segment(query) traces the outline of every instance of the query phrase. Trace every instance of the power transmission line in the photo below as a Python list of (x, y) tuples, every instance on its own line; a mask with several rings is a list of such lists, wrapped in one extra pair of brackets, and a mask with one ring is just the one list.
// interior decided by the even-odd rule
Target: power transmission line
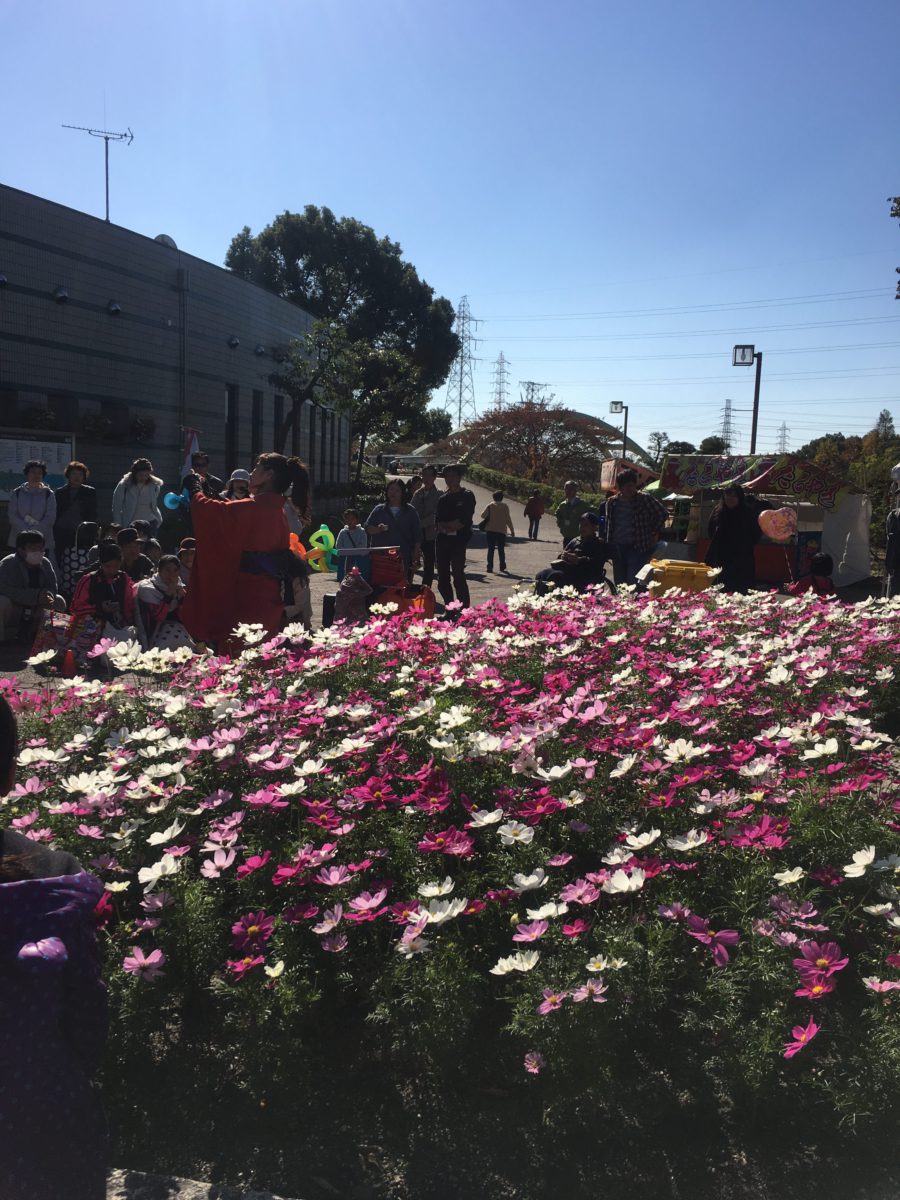
[(509, 396), (508, 371), (509, 364), (504, 355), (502, 350), (494, 364), (493, 385), (493, 400), (494, 408), (499, 411), (503, 410), (508, 402)]
[(477, 322), (471, 316), (468, 301), (468, 297), (464, 295), (461, 299), (456, 313), (455, 330), (460, 342), (459, 352), (451, 365), (444, 408), (456, 417), (456, 429), (462, 428), (467, 420), (475, 420), (477, 416), (472, 366), (474, 361), (473, 348), (478, 343), (472, 331), (473, 326), (477, 327)]

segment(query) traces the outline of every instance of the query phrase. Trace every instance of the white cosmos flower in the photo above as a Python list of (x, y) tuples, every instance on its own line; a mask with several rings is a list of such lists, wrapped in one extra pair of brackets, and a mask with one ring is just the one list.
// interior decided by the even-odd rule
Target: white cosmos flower
[(863, 907), (864, 911), (869, 914), (875, 916), (887, 916), (893, 912), (893, 905), (890, 903), (883, 903)]
[(616, 766), (610, 773), (609, 778), (615, 778), (623, 777), (630, 771), (638, 761), (638, 756), (635, 754), (629, 754), (621, 758)]
[(787, 682), (791, 679), (791, 674), (784, 666), (779, 665), (769, 671), (766, 677), (767, 681), (775, 685), (779, 685)]
[(26, 664), (33, 667), (42, 665), (56, 659), (58, 652), (57, 650), (46, 650), (33, 655), (25, 660)]
[(844, 875), (848, 878), (858, 878), (864, 875), (868, 866), (874, 862), (875, 854), (875, 846), (868, 846), (861, 850), (854, 853), (852, 857), (852, 862), (843, 867)]
[(633, 856), (633, 852), (625, 846), (619, 845), (610, 849), (607, 854), (602, 857), (602, 861), (608, 865), (616, 866), (628, 862)]
[(42, 763), (66, 763), (70, 756), (63, 750), (53, 750), (48, 747), (27, 747), (19, 752), (17, 759), (20, 766)]
[(517, 845), (528, 845), (533, 841), (535, 832), (532, 827), (517, 821), (511, 821), (499, 826), (497, 831), (503, 845), (508, 846)]
[(894, 669), (889, 667), (884, 667), (876, 671), (874, 677), (878, 682), (886, 682), (890, 680), (894, 677)]
[(709, 840), (709, 835), (706, 831), (702, 831), (692, 828), (683, 834), (667, 839), (666, 845), (673, 850), (687, 852), (698, 848), (703, 845)]
[(611, 877), (602, 884), (601, 890), (609, 894), (620, 894), (637, 892), (642, 889), (646, 878), (644, 870), (636, 868), (628, 875), (621, 869), (614, 872)]
[(502, 750), (504, 743), (502, 738), (494, 734), (479, 732), (468, 735), (467, 745), (471, 755), (477, 757), (484, 757), (498, 753)]
[(439, 925), (460, 915), (466, 908), (468, 901), (466, 897), (461, 897), (450, 900), (431, 900), (424, 910), (427, 912), (429, 924)]
[(453, 891), (455, 884), (453, 879), (448, 874), (443, 881), (434, 881), (423, 884), (417, 890), (419, 895), (427, 899), (440, 897), (448, 894)]
[(539, 961), (540, 955), (537, 950), (520, 951), (512, 956), (500, 959), (494, 967), (490, 969), (490, 973), (497, 975), (504, 975), (514, 971), (525, 972), (530, 971)]
[(653, 844), (661, 835), (661, 831), (657, 828), (653, 828), (641, 834), (629, 833), (625, 839), (625, 845), (633, 850), (646, 848)]
[(126, 891), (130, 885), (128, 882), (107, 882), (104, 886), (105, 890), (112, 893), (118, 893)]
[(513, 881), (512, 885), (513, 889), (520, 893), (536, 889), (546, 885), (548, 878), (545, 871), (541, 868), (537, 868), (533, 873), (527, 875), (520, 873), (513, 874)]
[(445, 729), (450, 729), (459, 727), (469, 722), (472, 717), (472, 709), (461, 705), (453, 705), (446, 711), (440, 714), (438, 720), (441, 727)]
[(681, 762), (687, 762), (702, 756), (713, 748), (709, 746), (698, 747), (688, 740), (679, 738), (670, 743), (663, 751), (663, 758), (668, 762), (673, 764)]
[(294, 770), (295, 775), (302, 777), (315, 775), (321, 773), (325, 766), (324, 760), (319, 759), (307, 759), (300, 765), (295, 765)]
[(556, 781), (570, 774), (573, 768), (568, 762), (567, 764), (555, 765), (546, 769), (540, 766), (535, 769), (535, 774), (546, 781)]
[(597, 974), (606, 970), (610, 963), (604, 955), (598, 955), (591, 958), (586, 964), (586, 968), (589, 972)]
[(565, 903), (551, 901), (536, 909), (527, 909), (526, 911), (530, 920), (543, 920), (556, 918), (561, 916), (568, 912), (568, 905)]
[(163, 856), (161, 860), (150, 867), (140, 869), (138, 873), (138, 881), (145, 885), (145, 891), (150, 892), (162, 878), (179, 873), (180, 862), (173, 856), (168, 854)]
[(802, 758), (805, 760), (810, 760), (837, 754), (839, 748), (837, 738), (832, 737), (823, 742), (816, 743), (813, 749), (808, 747), (803, 751)]
[(807, 873), (800, 866), (795, 868), (774, 873), (773, 878), (779, 883), (783, 885), (788, 885), (796, 883), (803, 879)]
[(488, 826), (496, 823), (502, 820), (504, 815), (502, 808), (498, 808), (492, 811), (484, 810), (479, 810), (473, 811), (470, 815), (470, 824), (474, 827), (478, 828)]
[(166, 829), (152, 834), (147, 839), (148, 845), (163, 845), (171, 842), (184, 830), (184, 824), (177, 820)]
[(271, 966), (264, 966), (264, 972), (269, 978), (276, 979), (280, 977), (283, 973), (285, 968), (285, 964), (283, 960), (280, 960)]

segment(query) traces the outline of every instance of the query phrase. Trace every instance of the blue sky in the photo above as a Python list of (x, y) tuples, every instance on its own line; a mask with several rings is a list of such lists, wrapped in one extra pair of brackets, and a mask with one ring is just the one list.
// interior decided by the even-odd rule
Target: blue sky
[(221, 263), (231, 238), (245, 223), (258, 230), (280, 211), (314, 203), (360, 219), (396, 241), (435, 290), (455, 301), (465, 293), (478, 323), (476, 402), (490, 404), (494, 360), (504, 351), (514, 396), (520, 380), (539, 380), (570, 406), (605, 417), (611, 399), (630, 405), (629, 432), (640, 441), (655, 428), (694, 442), (720, 428), (725, 398), (733, 399), (736, 449), (747, 450), (753, 372), (730, 367), (732, 344), (751, 341), (764, 351), (759, 448), (774, 449), (783, 422), (791, 449), (825, 431), (865, 432), (883, 407), (900, 423), (900, 305), (893, 298), (900, 226), (890, 220), (886, 197), (900, 192), (900, 126), (895, 81), (900, 9), (894, 0), (756, 0), (754, 4), (705, 0), (566, 0), (553, 7), (530, 0), (270, 0), (256, 5), (192, 0), (109, 4), (107, 0), (49, 1), (4, 9), (6, 116), (0, 136), (2, 181), (88, 212), (103, 214), (102, 143), (61, 128), (61, 123), (135, 130), (133, 146), (111, 148), (111, 219), (148, 235), (167, 232), (188, 252)]

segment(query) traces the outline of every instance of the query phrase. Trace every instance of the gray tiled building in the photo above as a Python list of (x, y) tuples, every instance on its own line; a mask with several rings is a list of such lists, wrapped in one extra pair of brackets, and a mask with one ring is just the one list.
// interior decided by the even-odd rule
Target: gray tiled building
[[(90, 465), (94, 481), (106, 498), (135, 456), (146, 455), (171, 487), (178, 483), (185, 429), (195, 428), (215, 474), (226, 477), (235, 466), (250, 467), (257, 453), (274, 448), (274, 433), (293, 403), (270, 382), (291, 339), (308, 330), (313, 319), (301, 309), (219, 267), (180, 251), (168, 238), (156, 240), (18, 190), (0, 185), (0, 439), (51, 440), (61, 431), (75, 434), (75, 455)], [(347, 481), (349, 474), (349, 432), (347, 420), (316, 404), (300, 406), (284, 452), (298, 454), (311, 465), (314, 485)]]

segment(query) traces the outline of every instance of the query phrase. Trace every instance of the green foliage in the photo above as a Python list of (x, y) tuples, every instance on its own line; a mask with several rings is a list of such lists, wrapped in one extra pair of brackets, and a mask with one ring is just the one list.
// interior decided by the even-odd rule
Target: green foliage
[[(564, 494), (562, 489), (542, 485), (526, 479), (488, 468), (476, 463), (466, 463), (466, 479), (492, 490), (502, 490), (508, 497), (525, 502), (535, 490), (544, 501), (548, 510), (552, 510), (564, 500)], [(598, 509), (606, 503), (606, 494), (581, 491), (580, 495)]]
[(706, 455), (721, 455), (727, 453), (727, 448), (723, 439), (718, 435), (710, 435), (701, 441), (698, 453)]

